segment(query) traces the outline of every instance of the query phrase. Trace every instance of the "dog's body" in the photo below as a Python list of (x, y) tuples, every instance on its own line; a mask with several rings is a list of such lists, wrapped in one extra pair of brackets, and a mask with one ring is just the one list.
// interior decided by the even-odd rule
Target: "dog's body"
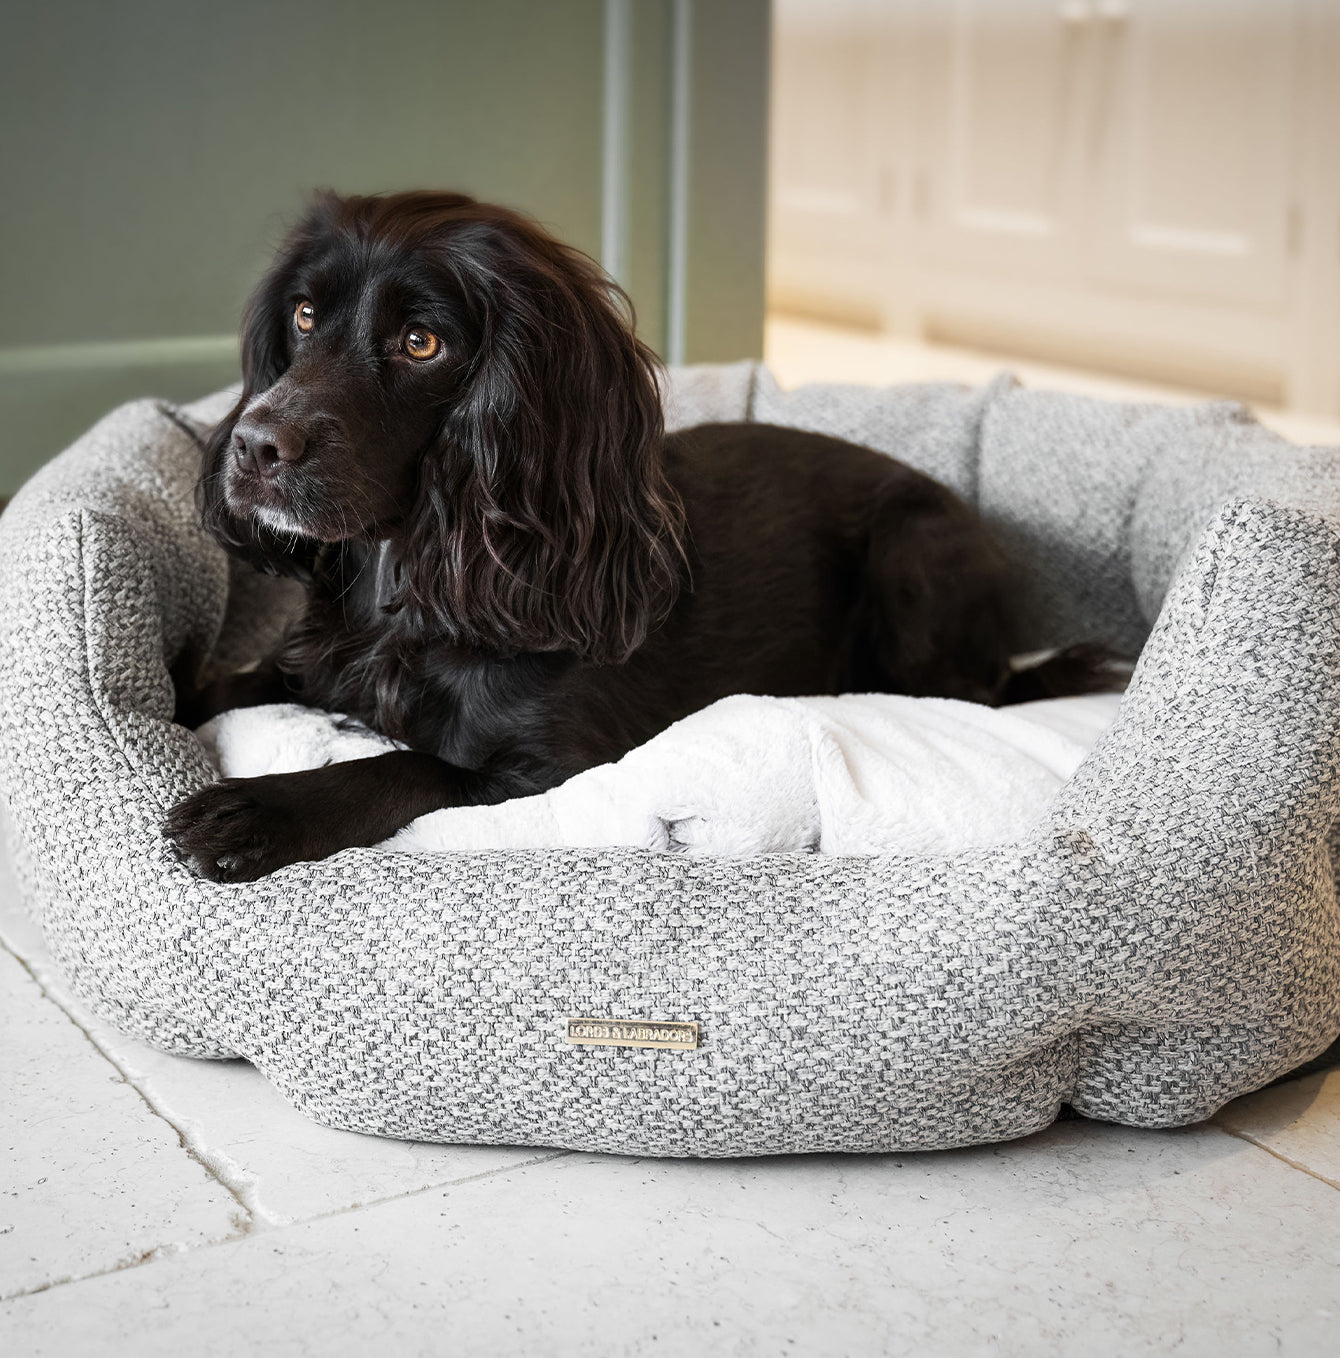
[(271, 667), (207, 693), (183, 693), (182, 716), (195, 722), (223, 707), (287, 697), (348, 714), (404, 742), (410, 750), (305, 773), (212, 784), (173, 810), (166, 829), (195, 870), (218, 880), (242, 880), (353, 845), (376, 843), (427, 810), (538, 792), (635, 747), (686, 714), (730, 693), (800, 694), (879, 690), (997, 702), (1009, 699), (1009, 567), (973, 512), (946, 488), (884, 455), (810, 433), (755, 425), (713, 425), (662, 437), (654, 361), (634, 338), (596, 267), (515, 215), (448, 194), (324, 201), (292, 239), (248, 311), (242, 400), (209, 441), (201, 485), (204, 520), (228, 547), (263, 566), (309, 579), (309, 607)]
[[(997, 576), (984, 552), (974, 581), (951, 573), (973, 549), (977, 523), (945, 489), (882, 455), (820, 436), (773, 427), (716, 425), (674, 434), (665, 444), (667, 470), (686, 507), (686, 581), (666, 618), (622, 664), (593, 664), (568, 651), (505, 654), (458, 645), (424, 629), (407, 613), (384, 614), (384, 548), (354, 544), (331, 553), (316, 569), (308, 611), (279, 658), (292, 692), (312, 706), (345, 713), (456, 766), (480, 772), (479, 802), (540, 791), (585, 768), (617, 758), (678, 719), (726, 695), (743, 692), (781, 696), (875, 690), (929, 692), (990, 702), (1004, 676), (1004, 637), (991, 634), (1001, 618)], [(880, 616), (914, 580), (925, 580), (932, 597), (905, 599), (901, 617)], [(927, 522), (915, 522), (912, 495), (920, 496)], [(931, 561), (945, 553), (948, 538), (959, 560)]]

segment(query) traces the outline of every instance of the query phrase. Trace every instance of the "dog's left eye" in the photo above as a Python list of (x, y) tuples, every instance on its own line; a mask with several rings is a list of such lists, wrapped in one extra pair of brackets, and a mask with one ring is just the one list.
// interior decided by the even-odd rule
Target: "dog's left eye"
[(402, 340), (402, 349), (410, 357), (418, 361), (426, 361), (436, 356), (441, 347), (441, 339), (435, 334), (420, 328), (411, 328), (405, 334)]

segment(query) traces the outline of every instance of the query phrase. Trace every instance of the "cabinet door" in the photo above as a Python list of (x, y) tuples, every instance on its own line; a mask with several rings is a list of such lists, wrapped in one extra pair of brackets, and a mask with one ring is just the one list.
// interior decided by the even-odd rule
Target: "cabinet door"
[(882, 38), (887, 17), (877, 0), (774, 0), (773, 78), (769, 234), (769, 295), (773, 306), (808, 309), (859, 320), (879, 320), (879, 277), (888, 247), (886, 220), (891, 189), (887, 168), (889, 55)]
[(920, 77), (925, 115), (922, 194), (923, 250), (928, 259), (995, 270), (1017, 268), (1054, 278), (1080, 268), (1080, 216), (1083, 170), (1081, 158), (1089, 104), (1084, 89), (1090, 44), (1086, 42), (1085, 6), (1050, 0), (956, 0), (926, 5), (927, 42)]
[(1094, 0), (1097, 47), (1095, 55), (1096, 148), (1099, 177), (1092, 230), (1094, 280), (1150, 293), (1274, 309), (1284, 302), (1294, 213), (1294, 101), (1297, 94), (1296, 7), (1292, 0)]

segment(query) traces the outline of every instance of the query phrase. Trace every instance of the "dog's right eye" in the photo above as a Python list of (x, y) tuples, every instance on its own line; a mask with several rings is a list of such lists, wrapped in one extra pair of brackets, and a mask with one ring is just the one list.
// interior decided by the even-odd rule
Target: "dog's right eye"
[(295, 306), (294, 317), (294, 322), (298, 330), (303, 333), (308, 333), (314, 328), (316, 315), (314, 305), (307, 299), (300, 299)]
[(435, 357), (441, 349), (441, 340), (436, 334), (416, 327), (407, 330), (402, 340), (402, 349), (408, 356), (417, 361), (426, 361)]

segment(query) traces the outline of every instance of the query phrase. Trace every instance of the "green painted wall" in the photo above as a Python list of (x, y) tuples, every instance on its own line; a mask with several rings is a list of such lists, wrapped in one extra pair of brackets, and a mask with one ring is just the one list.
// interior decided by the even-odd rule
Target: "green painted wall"
[(724, 361), (762, 355), (767, 171), (767, 111), (769, 98), (770, 6), (767, 0), (702, 0), (693, 7), (690, 121), (685, 328), (685, 361)]
[(615, 181), (623, 210), (622, 279), (633, 294), (645, 337), (664, 352), (671, 304), (676, 61), (688, 60), (688, 205), (680, 212), (685, 358), (735, 358), (759, 353), (761, 335), (768, 0), (440, 0), (403, 7), (352, 0), (71, 0), (59, 5), (8, 0), (0, 13), (0, 493), (5, 493), (111, 405), (137, 395), (189, 398), (235, 379), (235, 334), (241, 303), (311, 188), (370, 191), (419, 186), (454, 187), (531, 211), (563, 237), (601, 258), (606, 150), (606, 35), (621, 15), (627, 38), (615, 64), (627, 93), (619, 114), (624, 149)]

